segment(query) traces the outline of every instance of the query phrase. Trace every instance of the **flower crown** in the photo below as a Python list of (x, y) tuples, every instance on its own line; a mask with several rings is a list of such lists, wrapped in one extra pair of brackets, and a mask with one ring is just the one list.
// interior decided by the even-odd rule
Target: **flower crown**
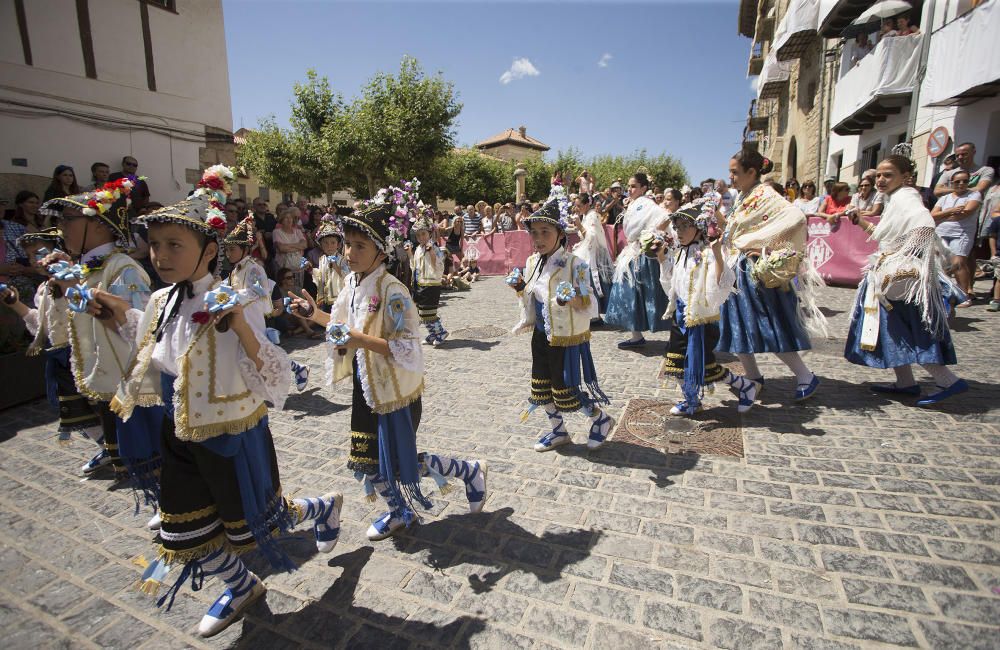
[(93, 190), (90, 197), (86, 203), (87, 207), (83, 208), (82, 212), (87, 216), (97, 216), (105, 214), (113, 204), (123, 197), (128, 198), (137, 181), (146, 180), (146, 177), (125, 176), (119, 179), (105, 183), (100, 189)]

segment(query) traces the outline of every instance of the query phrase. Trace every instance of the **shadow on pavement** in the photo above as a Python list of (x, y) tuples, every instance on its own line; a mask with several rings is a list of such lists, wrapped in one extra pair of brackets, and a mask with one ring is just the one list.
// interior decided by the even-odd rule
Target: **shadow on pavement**
[(294, 393), (289, 395), (285, 403), (285, 411), (298, 411), (292, 416), (294, 420), (300, 420), (307, 417), (332, 415), (350, 408), (350, 404), (341, 404), (332, 402), (320, 393), (320, 387), (317, 386), (301, 393)]
[[(274, 614), (264, 599), (247, 610), (241, 636), (229, 647), (236, 648), (279, 648), (300, 646), (303, 642), (320, 643), (326, 647), (335, 647), (346, 641), (346, 648), (410, 648), (417, 642), (442, 647), (468, 647), (468, 639), (485, 628), (485, 620), (469, 616), (461, 616), (444, 625), (384, 614), (365, 607), (353, 605), (361, 570), (371, 559), (374, 549), (367, 546), (335, 557), (328, 564), (332, 567), (343, 567), (344, 572), (318, 600), (311, 602), (300, 610), (284, 614)], [(362, 625), (356, 629), (356, 622)]]
[(559, 455), (581, 457), (592, 463), (609, 467), (631, 469), (635, 468), (647, 469), (652, 473), (647, 477), (659, 487), (667, 487), (674, 484), (673, 478), (695, 467), (700, 459), (700, 455), (694, 452), (676, 453), (667, 453), (659, 449), (622, 440), (612, 439), (595, 451), (588, 451), (585, 445), (566, 445), (555, 450)]
[(393, 537), (392, 541), (398, 551), (405, 553), (426, 553), (425, 564), (436, 571), (464, 564), (479, 565), (492, 570), (467, 576), (473, 592), (480, 593), (491, 591), (501, 579), (514, 572), (531, 573), (541, 582), (548, 583), (558, 580), (566, 567), (586, 559), (602, 534), (600, 530), (562, 528), (536, 535), (510, 519), (514, 511), (510, 506), (495, 511), (451, 517), (415, 527)]

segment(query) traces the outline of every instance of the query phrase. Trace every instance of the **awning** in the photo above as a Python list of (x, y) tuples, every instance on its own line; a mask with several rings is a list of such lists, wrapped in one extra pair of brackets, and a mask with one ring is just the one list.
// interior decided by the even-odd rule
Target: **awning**
[(931, 40), (926, 73), (921, 99), (926, 106), (943, 106), (968, 104), (1000, 93), (1000, 2), (996, 0), (979, 6), (935, 32)]
[(819, 33), (826, 38), (835, 38), (840, 37), (841, 33), (851, 22), (857, 18), (866, 10), (874, 4), (871, 0), (819, 0), (818, 25)]
[(771, 49), (766, 58), (761, 73), (758, 78), (758, 99), (774, 98), (779, 96), (783, 88), (787, 87), (790, 78), (791, 62), (778, 62), (775, 51)]
[(887, 119), (888, 115), (899, 113), (910, 102), (916, 83), (923, 33), (900, 37), (888, 37), (880, 41), (872, 53), (865, 57), (837, 82), (831, 116), (834, 131), (840, 135), (858, 134)]
[(808, 47), (815, 39), (817, 32), (820, 0), (792, 0), (775, 33), (774, 43), (772, 47), (777, 53), (778, 61), (785, 61), (801, 57)]

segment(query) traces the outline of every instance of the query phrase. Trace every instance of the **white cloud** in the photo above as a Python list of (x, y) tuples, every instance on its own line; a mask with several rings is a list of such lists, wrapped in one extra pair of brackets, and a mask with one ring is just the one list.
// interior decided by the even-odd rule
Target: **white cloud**
[(598, 67), (605, 68), (609, 66), (609, 64), (613, 57), (610, 53), (604, 53), (600, 58), (597, 63)]
[(749, 78), (750, 84), (750, 89), (753, 94), (757, 94), (759, 85), (759, 76), (753, 76)]
[(515, 58), (509, 70), (505, 71), (501, 76), (499, 80), (501, 84), (507, 85), (512, 81), (520, 79), (529, 76), (537, 76), (541, 73), (531, 62), (527, 57)]

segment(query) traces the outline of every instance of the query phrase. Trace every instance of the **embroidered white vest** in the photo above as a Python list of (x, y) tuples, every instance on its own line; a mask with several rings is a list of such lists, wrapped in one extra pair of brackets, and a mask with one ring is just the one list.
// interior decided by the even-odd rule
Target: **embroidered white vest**
[[(71, 366), (77, 388), (81, 394), (95, 401), (108, 401), (112, 399), (126, 373), (132, 352), (132, 341), (126, 341), (118, 333), (108, 329), (90, 314), (70, 312), (68, 332), (71, 349)], [(147, 284), (148, 277), (140, 265), (128, 255), (116, 252), (107, 257), (102, 268), (89, 274), (82, 282), (86, 287), (107, 290), (127, 268), (133, 268)], [(137, 395), (138, 405), (147, 406), (160, 404), (158, 381), (154, 381), (152, 376), (142, 376)]]
[(53, 297), (48, 283), (43, 283), (36, 293), (35, 303), (37, 312), (38, 330), (31, 344), (26, 352), (27, 356), (37, 356), (45, 347), (46, 339), (49, 343), (49, 349), (58, 349), (69, 345), (68, 330), (68, 319), (69, 309), (65, 297), (57, 299)]
[[(418, 399), (422, 393), (424, 385), (423, 373), (407, 370), (392, 363), (387, 356), (364, 349), (369, 391), (373, 402), (372, 409), (376, 414), (387, 414), (409, 405)], [(406, 296), (410, 295), (404, 285), (388, 272), (383, 272), (376, 282), (375, 294), (379, 296), (378, 308), (369, 314), (362, 331), (368, 335), (391, 340), (396, 334), (383, 332), (384, 311), (387, 307), (390, 291), (394, 289)], [(352, 356), (348, 354), (341, 356), (337, 355), (334, 361), (334, 382), (352, 376)], [(334, 322), (347, 322), (347, 316), (345, 312), (349, 305), (345, 305), (345, 311), (339, 311), (331, 315)]]
[(312, 277), (317, 289), (316, 302), (320, 305), (332, 305), (335, 301), (337, 296), (344, 287), (346, 274), (342, 273), (340, 262), (334, 262), (328, 259), (327, 255), (322, 255), (317, 266), (312, 271)]
[[(545, 330), (549, 344), (558, 347), (567, 347), (580, 344), (590, 340), (590, 315), (566, 305), (560, 305), (556, 299), (556, 288), (562, 281), (569, 282), (579, 290), (577, 267), (586, 264), (578, 257), (563, 251), (558, 252), (566, 262), (564, 266), (558, 267), (550, 276), (547, 289), (548, 298), (543, 306), (543, 316), (548, 317)], [(541, 257), (536, 252), (527, 259), (524, 278), (533, 278), (520, 295), (522, 303), (522, 320), (515, 328), (515, 332), (527, 331), (533, 327), (536, 319), (534, 285), (539, 279), (540, 271), (538, 267)], [(589, 295), (584, 301), (590, 301)]]
[(444, 260), (439, 256), (440, 249), (436, 245), (432, 245), (432, 249), (428, 251), (421, 245), (416, 245), (414, 252), (414, 267), (417, 272), (417, 282), (418, 286), (440, 286), (443, 275)]
[[(231, 330), (220, 334), (211, 323), (200, 327), (178, 362), (178, 375), (174, 382), (174, 394), (173, 398), (175, 434), (179, 440), (200, 442), (222, 434), (239, 434), (257, 424), (267, 413), (266, 403), (247, 387), (239, 370), (236, 366), (240, 344), (238, 336)], [(155, 341), (155, 329), (157, 317), (166, 299), (166, 292), (147, 307), (146, 326), (127, 379), (111, 404), (112, 410), (125, 420), (130, 416), (135, 405), (134, 393), (137, 387), (133, 378), (149, 372)], [(147, 311), (153, 309), (151, 317)]]

